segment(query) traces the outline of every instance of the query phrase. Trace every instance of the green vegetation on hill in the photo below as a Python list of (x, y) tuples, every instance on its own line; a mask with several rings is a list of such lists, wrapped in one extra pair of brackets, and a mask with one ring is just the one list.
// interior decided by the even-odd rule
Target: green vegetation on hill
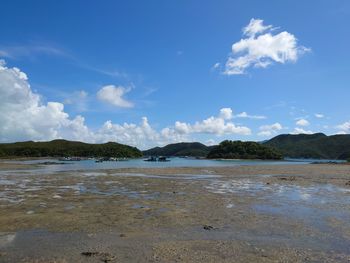
[(7, 143), (0, 144), (0, 157), (61, 157), (68, 156), (91, 157), (116, 157), (120, 158), (125, 157), (130, 158), (141, 157), (142, 155), (141, 151), (134, 147), (129, 146), (112, 142), (101, 144), (91, 144), (80, 142), (61, 140), (55, 140), (47, 142), (37, 142), (29, 141), (25, 142)]
[(279, 150), (285, 157), (298, 158), (305, 158), (328, 159), (340, 159), (345, 160), (350, 158), (350, 135), (339, 135), (327, 136), (322, 133), (317, 133), (309, 135), (305, 134), (293, 135), (287, 134), (283, 135), (279, 135), (264, 143), (264, 145), (270, 146), (275, 148)]
[(233, 141), (225, 140), (215, 147), (210, 151), (207, 157), (211, 159), (262, 159), (266, 160), (269, 159), (282, 159), (282, 155), (276, 150), (268, 146), (265, 146), (255, 142), (251, 142)]
[(207, 155), (210, 151), (212, 147), (196, 142), (192, 142), (194, 143), (180, 143), (170, 144), (163, 147), (156, 147), (142, 152), (146, 156), (183, 156), (202, 157), (206, 157)]

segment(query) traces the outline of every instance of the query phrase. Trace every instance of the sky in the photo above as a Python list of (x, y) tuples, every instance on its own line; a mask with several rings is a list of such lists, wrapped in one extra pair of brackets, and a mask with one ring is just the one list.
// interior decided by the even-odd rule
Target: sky
[(199, 141), (208, 145), (216, 144), (225, 139), (263, 141), (280, 134), (291, 133), (295, 134), (322, 132), (329, 135), (350, 133), (350, 73), (350, 2), (346, 0), (270, 1), (187, 0), (169, 1), (160, 0), (140, 1), (38, 1), (2, 0), (1, 4), (0, 49), (0, 142), (9, 142), (30, 140), (39, 141), (61, 138), (96, 143), (114, 141), (135, 146), (142, 149), (183, 141)]

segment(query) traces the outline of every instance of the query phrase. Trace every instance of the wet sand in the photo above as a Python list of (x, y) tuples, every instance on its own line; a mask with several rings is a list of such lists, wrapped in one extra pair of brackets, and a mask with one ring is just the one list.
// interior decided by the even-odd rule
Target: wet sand
[(0, 171), (0, 262), (350, 262), (350, 166), (322, 164), (312, 165), (265, 165), (228, 167), (123, 169), (43, 173), (34, 166), (28, 167), (24, 170), (1, 163)]

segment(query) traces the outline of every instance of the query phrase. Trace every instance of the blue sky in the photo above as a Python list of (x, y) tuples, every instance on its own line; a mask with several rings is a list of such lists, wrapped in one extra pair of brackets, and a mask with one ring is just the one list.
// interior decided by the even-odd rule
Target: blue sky
[[(3, 124), (0, 133), (0, 141), (39, 140), (63, 138), (97, 142), (113, 140), (146, 148), (171, 142), (197, 140), (208, 144), (217, 143), (224, 139), (264, 140), (282, 133), (299, 133), (322, 132), (327, 134), (350, 133), (349, 85), (350, 81), (350, 1), (342, 1), (159, 1), (5, 1), (1, 3), (2, 17), (0, 25), (0, 59), (3, 59), (0, 79), (1, 111), (0, 120)], [(23, 79), (15, 68), (26, 74), (27, 78)]]

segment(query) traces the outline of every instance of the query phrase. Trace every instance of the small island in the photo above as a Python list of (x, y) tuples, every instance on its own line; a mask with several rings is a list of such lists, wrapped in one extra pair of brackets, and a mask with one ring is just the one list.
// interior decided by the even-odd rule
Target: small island
[(248, 142), (237, 141), (225, 140), (211, 150), (207, 156), (208, 159), (251, 159), (274, 160), (279, 160), (283, 158), (282, 154), (273, 148), (268, 146), (263, 145), (256, 142), (246, 141)]

